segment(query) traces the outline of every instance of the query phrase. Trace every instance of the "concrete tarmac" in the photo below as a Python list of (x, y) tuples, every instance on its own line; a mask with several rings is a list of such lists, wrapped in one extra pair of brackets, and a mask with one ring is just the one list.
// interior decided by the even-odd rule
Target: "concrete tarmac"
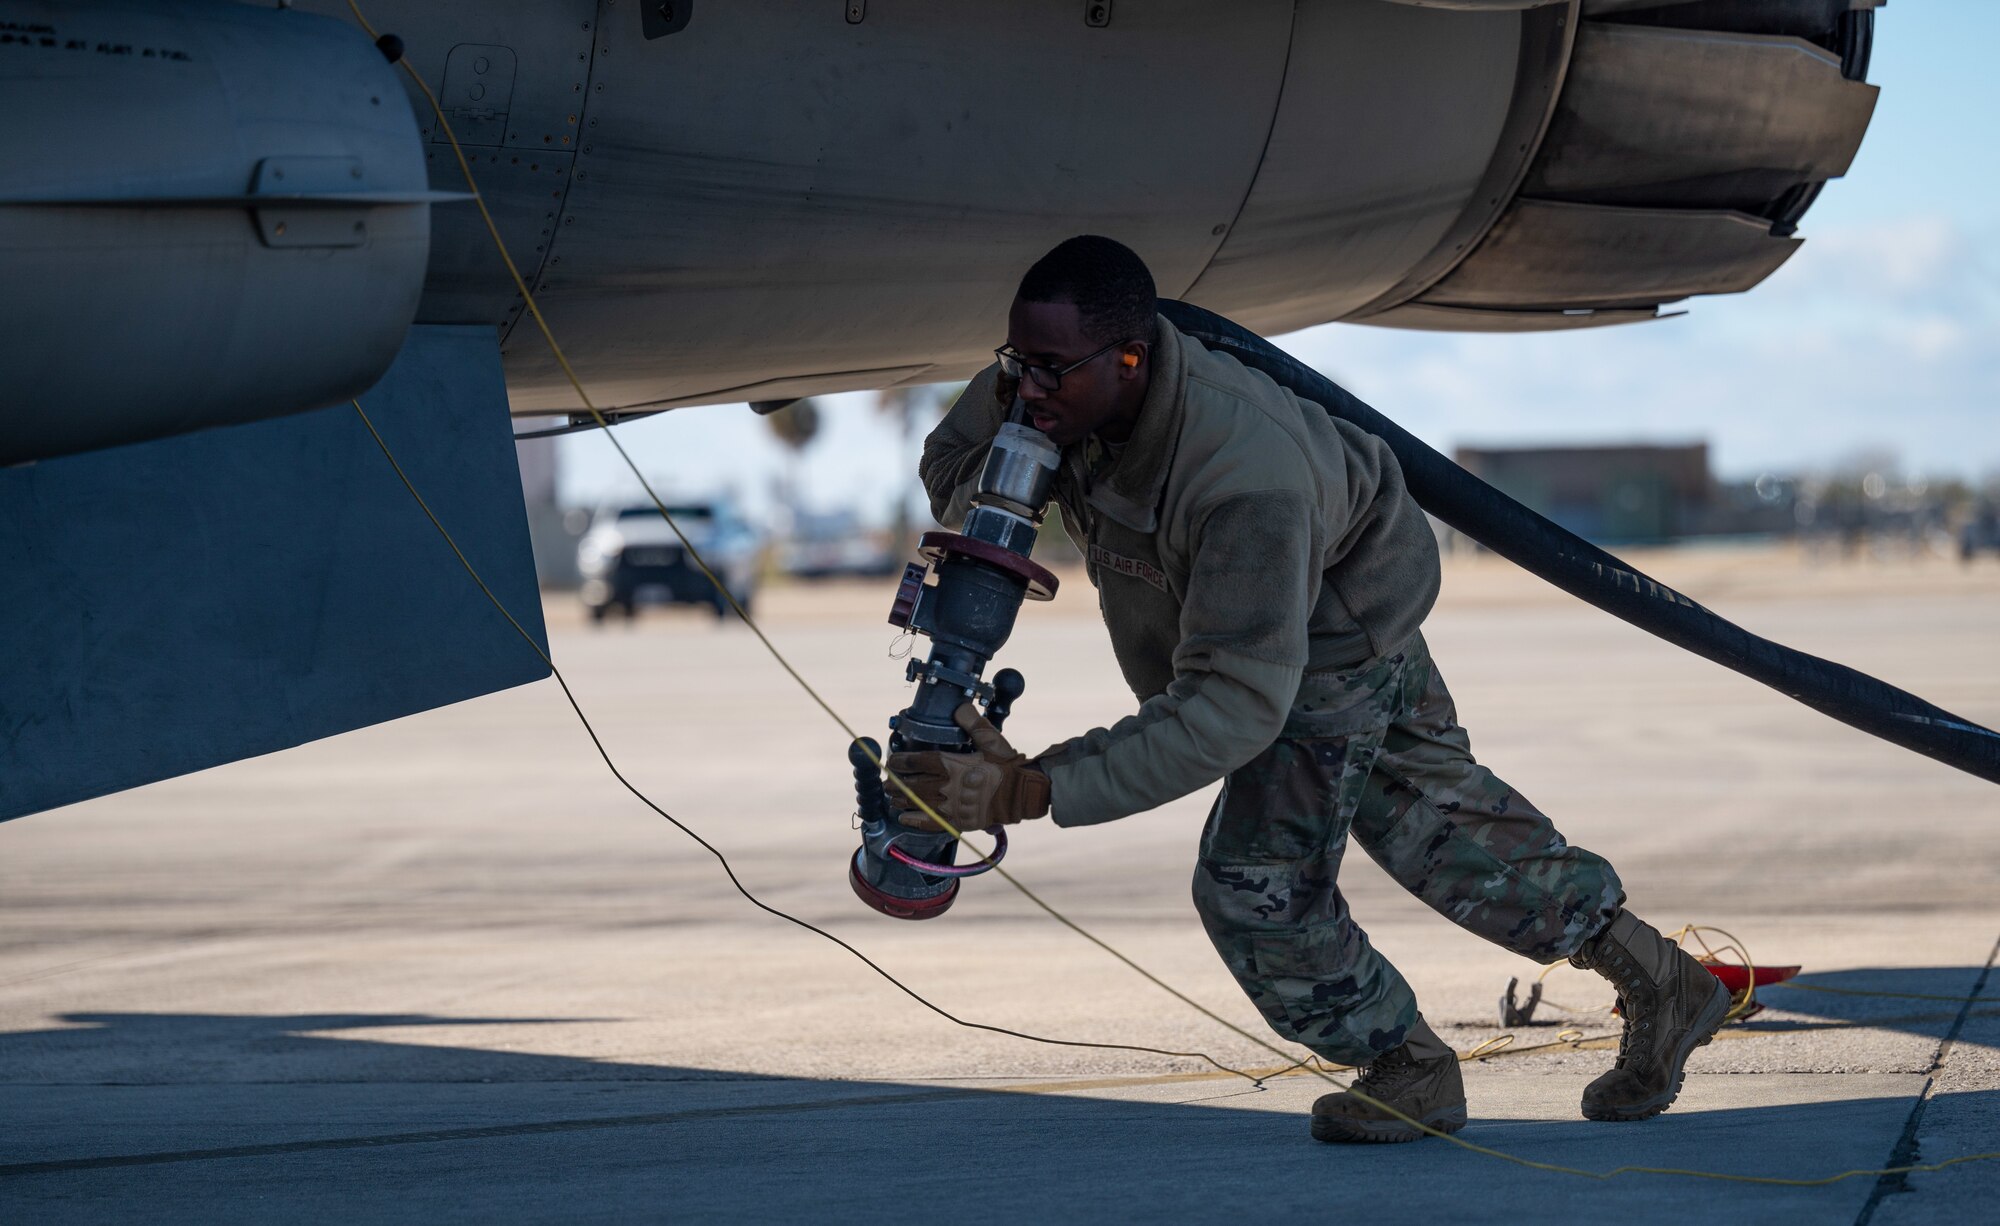
[[(0, 1222), (164, 1220), (1222, 1220), (1553, 1220), (1897, 1223), (1986, 1219), (2000, 1190), (2000, 1160), (1812, 1188), (1633, 1173), (1606, 1180), (1535, 1169), (1438, 1142), (1356, 1149), (1311, 1143), (1303, 1118), (1324, 1082), (1300, 1073), (1253, 1085), (1193, 1057), (1049, 1045), (952, 1025), (822, 938), (755, 910), (732, 890), (714, 858), (617, 786), (549, 682), (0, 826)], [(1562, 966), (1544, 984), (1560, 1011), (1466, 1069), (1475, 1144), (1595, 1173), (1630, 1164), (1795, 1179), (2000, 1150), (2000, 795), (1989, 785), (1855, 732), (1597, 613), (1490, 559), (1452, 559), (1428, 636), (1482, 759), (1622, 871), (1635, 910), (1663, 927), (1714, 925), (1767, 964), (1802, 964), (1801, 989), (1767, 989), (1765, 1011), (1698, 1054), (1677, 1107), (1638, 1125), (1583, 1122), (1575, 1099), (1616, 1047), (1602, 981)], [(549, 607), (556, 659), (627, 777), (720, 850), (759, 897), (849, 941), (939, 1007), (967, 1020), (1055, 1038), (1197, 1052), (1254, 1072), (1283, 1061), (1169, 998), (991, 877), (969, 881), (949, 916), (903, 925), (862, 909), (843, 881), (854, 840), (843, 736), (742, 630), (681, 610), (594, 632), (559, 598)], [(2000, 724), (2000, 566), (1893, 557), (1839, 564), (1766, 549), (1667, 552), (1634, 560), (1746, 628), (1886, 678), (1973, 719)], [(1103, 828), (1020, 830), (1008, 866), (1052, 904), (1234, 1024), (1276, 1043), (1209, 950), (1187, 898), (1206, 793)], [(1437, 918), (1356, 854), (1341, 875), (1358, 917), (1462, 1051), (1500, 1034), (1495, 999), (1538, 969)], [(871, 733), (905, 700), (881, 583), (769, 589), (759, 610), (771, 636), (839, 711)], [(1051, 605), (1030, 607), (1004, 659), (1029, 679), (1009, 732), (1028, 751), (1130, 711), (1082, 575)]]

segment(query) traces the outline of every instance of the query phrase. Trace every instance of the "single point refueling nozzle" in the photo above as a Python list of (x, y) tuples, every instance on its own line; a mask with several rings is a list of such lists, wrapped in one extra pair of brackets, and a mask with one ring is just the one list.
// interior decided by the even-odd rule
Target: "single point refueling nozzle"
[[(952, 715), (966, 701), (977, 701), (995, 727), (1001, 726), (1026, 685), (1019, 672), (1004, 668), (987, 683), (982, 672), (1010, 635), (1023, 600), (1053, 598), (1057, 577), (1030, 559), (1060, 457), (1059, 447), (1029, 425), (1009, 420), (992, 443), (961, 532), (926, 532), (918, 542), (923, 562), (908, 564), (892, 606), (889, 623), (932, 640), (929, 657), (909, 660), (905, 676), (918, 686), (910, 705), (890, 720), (889, 751), (968, 752), (970, 741)], [(949, 834), (908, 829), (895, 818), (898, 811), (913, 807), (896, 787), (887, 787), (875, 761), (885, 758), (878, 742), (864, 737), (850, 746), (849, 759), (854, 771), (862, 842), (850, 864), (850, 885), (863, 902), (886, 915), (920, 920), (942, 914), (955, 899), (960, 878), (988, 871), (1006, 854), (1006, 836), (997, 828), (991, 858), (975, 865), (956, 867), (957, 840)]]

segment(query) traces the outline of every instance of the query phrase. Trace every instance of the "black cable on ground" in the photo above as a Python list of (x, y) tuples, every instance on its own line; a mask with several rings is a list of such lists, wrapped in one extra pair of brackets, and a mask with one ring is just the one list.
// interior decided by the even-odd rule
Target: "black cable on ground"
[(1439, 520), (1564, 591), (1658, 637), (1769, 686), (1848, 725), (1993, 782), (2000, 783), (2000, 734), (1859, 671), (1756, 636), (1559, 526), (1477, 478), (1339, 386), (1247, 329), (1190, 303), (1162, 299), (1159, 310), (1174, 326), (1213, 350), (1225, 352), (1335, 416), (1381, 438), (1395, 454), (1414, 500)]

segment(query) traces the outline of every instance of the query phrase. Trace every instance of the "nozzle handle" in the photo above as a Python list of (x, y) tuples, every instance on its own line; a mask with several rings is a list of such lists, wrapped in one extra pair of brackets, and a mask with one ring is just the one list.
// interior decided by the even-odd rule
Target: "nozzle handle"
[(994, 675), (992, 682), (993, 696), (986, 706), (985, 717), (997, 729), (1001, 728), (1011, 711), (1013, 704), (1025, 691), (1025, 678), (1016, 670), (1009, 668), (1001, 670)]
[(876, 740), (858, 737), (849, 747), (848, 757), (854, 773), (857, 808), (863, 823), (879, 823), (888, 821), (888, 804), (882, 783), (881, 768), (877, 765), (881, 760), (881, 746)]

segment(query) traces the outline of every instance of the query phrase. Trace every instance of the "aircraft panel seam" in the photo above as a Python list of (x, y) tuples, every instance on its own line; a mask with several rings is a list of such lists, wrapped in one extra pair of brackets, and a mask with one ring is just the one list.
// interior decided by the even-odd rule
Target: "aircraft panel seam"
[(1292, 63), (1298, 40), (1299, 2), (1294, 0), (1286, 44), (1284, 64), (1281, 68), (1278, 87), (1259, 154), (1250, 174), (1242, 195), (1225, 228), (1188, 284), (1175, 297), (1186, 297), (1198, 286), (1214, 263), (1221, 250), (1233, 239), (1262, 174), (1290, 85)]
[[(581, 102), (577, 103), (575, 144), (570, 156), (569, 173), (562, 177), (559, 196), (556, 200), (555, 218), (539, 259), (532, 270), (527, 270), (526, 279), (538, 294), (544, 287), (544, 274), (551, 264), (568, 212), (568, 196), (582, 171), (581, 167), (590, 120), (589, 112), (596, 68), (601, 57), (605, 26), (605, 4), (600, 0), (593, 10), (589, 57), (582, 84)], [(515, 329), (526, 314), (525, 301), (510, 303), (509, 318), (501, 327), (500, 342), (504, 351)]]

